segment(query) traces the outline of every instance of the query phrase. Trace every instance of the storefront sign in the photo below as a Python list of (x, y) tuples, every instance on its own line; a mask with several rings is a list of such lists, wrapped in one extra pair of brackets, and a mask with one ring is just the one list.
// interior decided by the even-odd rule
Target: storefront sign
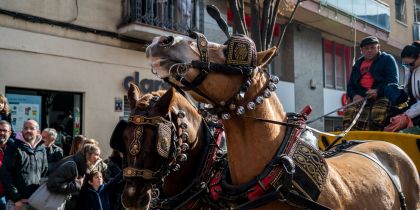
[(138, 85), (142, 93), (149, 93), (153, 91), (162, 90), (167, 90), (171, 86), (163, 81), (159, 80), (145, 79), (139, 80), (140, 76), (138, 71), (134, 72), (134, 77), (132, 76), (128, 76), (124, 78), (123, 84), (126, 91), (128, 91), (129, 87), (129, 83), (132, 82), (137, 85)]

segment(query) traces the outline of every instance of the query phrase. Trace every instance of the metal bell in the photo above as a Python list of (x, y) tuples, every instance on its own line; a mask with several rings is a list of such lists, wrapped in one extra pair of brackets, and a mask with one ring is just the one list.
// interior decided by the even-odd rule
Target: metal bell
[(175, 165), (175, 167), (174, 165), (172, 170), (175, 172), (179, 170), (180, 169), (180, 165), (178, 164)]
[(272, 82), (270, 82), (268, 86), (268, 89), (271, 91), (275, 91), (277, 89), (276, 85)]
[(247, 109), (250, 110), (251, 110), (255, 109), (256, 105), (254, 102), (249, 102), (247, 105)]
[(154, 199), (158, 199), (160, 195), (160, 190), (154, 186), (153, 185), (152, 190), (151, 197)]
[(271, 97), (271, 93), (267, 88), (265, 91), (264, 89), (263, 97), (266, 98), (270, 98)]
[(242, 106), (238, 106), (237, 111), (236, 109), (236, 114), (239, 115), (241, 115), (245, 113), (245, 108)]
[(189, 138), (189, 134), (186, 132), (182, 132), (181, 135), (181, 139), (184, 141), (182, 142), (187, 142)]
[(238, 101), (240, 101), (244, 98), (245, 92), (242, 92), (242, 91), (236, 95), (235, 99)]
[(251, 82), (252, 81), (248, 80), (241, 86), (241, 90), (242, 92), (246, 92), (249, 88), (251, 84)]
[(188, 150), (189, 149), (189, 145), (186, 143), (182, 143), (180, 146), (182, 151), (184, 152)]
[(222, 115), (222, 119), (225, 120), (227, 120), (231, 118), (231, 115), (228, 113), (223, 113)]
[(183, 121), (180, 125), (180, 128), (185, 129), (188, 127), (186, 123), (184, 122)]
[(185, 154), (179, 154), (177, 157), (177, 161), (183, 162), (187, 160), (187, 155)]
[(275, 75), (271, 75), (270, 80), (271, 81), (275, 84), (278, 84), (279, 80), (279, 78)]
[(180, 110), (177, 115), (179, 119), (180, 118), (184, 118), (186, 115), (186, 113), (182, 110)]
[(236, 104), (233, 103), (229, 105), (229, 107), (231, 110), (235, 110), (236, 108)]
[(255, 100), (255, 103), (258, 105), (263, 103), (264, 98), (262, 96), (258, 96)]

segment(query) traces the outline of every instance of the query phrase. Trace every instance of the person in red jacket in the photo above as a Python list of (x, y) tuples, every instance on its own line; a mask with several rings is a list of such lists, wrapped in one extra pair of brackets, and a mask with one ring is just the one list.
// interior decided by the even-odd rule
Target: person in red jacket
[[(4, 150), (10, 141), (9, 140), (11, 133), (11, 126), (9, 122), (5, 120), (0, 120), (0, 169), (2, 166), (4, 155)], [(4, 193), (4, 187), (0, 179), (0, 210), (5, 210), (6, 208), (6, 201)]]

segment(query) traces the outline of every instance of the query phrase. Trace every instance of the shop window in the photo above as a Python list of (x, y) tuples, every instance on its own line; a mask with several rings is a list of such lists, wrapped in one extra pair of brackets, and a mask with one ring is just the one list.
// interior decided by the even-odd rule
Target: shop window
[(334, 89), (341, 90), (345, 90), (347, 80), (348, 81), (351, 70), (351, 47), (346, 46), (342, 44), (336, 43), (331, 40), (323, 39), (323, 57), (324, 63), (323, 61), (324, 71), (324, 87)]
[(415, 0), (415, 8), (414, 6), (415, 12), (414, 14), (415, 22), (420, 22), (420, 0)]
[(56, 140), (56, 145), (63, 147), (64, 153), (67, 154), (70, 148), (73, 136), (82, 134), (82, 122), (83, 124), (82, 113), (82, 93), (54, 91), (20, 88), (14, 88), (6, 87), (6, 96), (8, 99), (11, 110), (12, 120), (12, 125), (15, 131), (21, 131), (25, 120), (32, 119), (36, 120), (39, 124), (41, 130), (45, 128), (55, 128), (59, 134)]
[(338, 117), (326, 117), (324, 121), (325, 131), (325, 132), (342, 131), (343, 129), (343, 122), (342, 118)]
[(406, 14), (406, 9), (405, 0), (395, 0), (395, 9), (396, 19), (404, 23), (408, 22), (407, 21)]

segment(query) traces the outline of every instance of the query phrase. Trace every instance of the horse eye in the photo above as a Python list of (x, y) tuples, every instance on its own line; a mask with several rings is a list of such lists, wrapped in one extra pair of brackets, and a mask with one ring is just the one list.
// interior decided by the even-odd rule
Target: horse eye
[(170, 45), (174, 40), (175, 39), (171, 36), (167, 36), (169, 37), (166, 37), (160, 40), (159, 44), (164, 45)]

